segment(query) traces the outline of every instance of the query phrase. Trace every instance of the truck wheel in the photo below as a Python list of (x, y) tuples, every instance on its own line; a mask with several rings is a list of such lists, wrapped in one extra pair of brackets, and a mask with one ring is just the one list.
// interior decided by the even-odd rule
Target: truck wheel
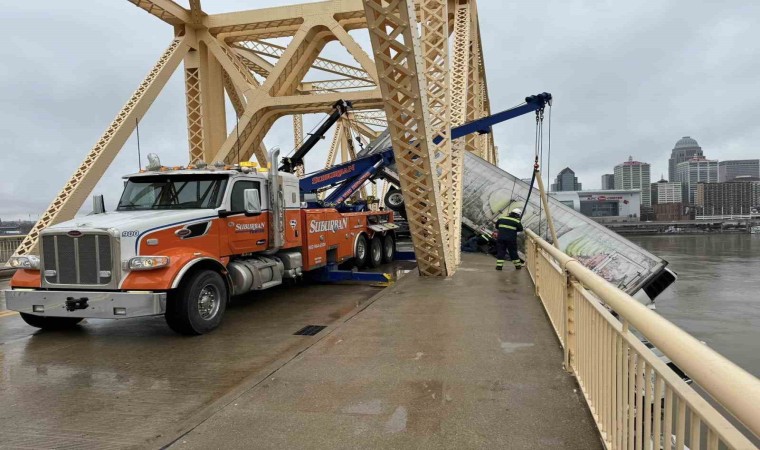
[(354, 257), (354, 261), (355, 265), (359, 268), (364, 268), (367, 263), (369, 255), (368, 241), (365, 235), (361, 233), (358, 237), (355, 244)]
[(179, 289), (169, 295), (165, 317), (167, 323), (171, 329), (178, 333), (188, 335), (199, 335), (207, 333), (218, 327), (225, 312), (228, 299), (228, 292), (226, 284), (221, 275), (211, 270), (203, 270), (194, 273), (182, 282)]
[(387, 234), (383, 239), (383, 246), (382, 257), (383, 263), (389, 263), (395, 260), (396, 248), (395, 237), (391, 234)]
[(59, 330), (73, 328), (84, 319), (80, 318), (60, 317), (51, 317), (41, 316), (25, 313), (20, 313), (21, 317), (28, 325), (42, 329), (49, 330)]
[(401, 190), (394, 188), (390, 188), (386, 194), (384, 200), (385, 205), (392, 210), (399, 212), (404, 211), (404, 198)]
[(376, 268), (380, 266), (383, 261), (383, 245), (381, 237), (377, 234), (375, 234), (370, 241), (369, 248), (369, 256), (367, 265), (371, 268)]

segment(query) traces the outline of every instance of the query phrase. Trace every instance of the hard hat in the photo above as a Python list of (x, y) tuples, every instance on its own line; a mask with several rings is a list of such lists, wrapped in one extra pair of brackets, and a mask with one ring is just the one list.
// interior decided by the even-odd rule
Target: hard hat
[(513, 209), (511, 212), (517, 215), (522, 215), (522, 209), (518, 208)]

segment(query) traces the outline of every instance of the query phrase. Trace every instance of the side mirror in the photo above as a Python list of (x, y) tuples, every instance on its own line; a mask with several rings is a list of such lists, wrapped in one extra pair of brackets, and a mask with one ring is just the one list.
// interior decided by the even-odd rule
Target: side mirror
[(256, 216), (261, 214), (261, 205), (259, 193), (258, 189), (246, 189), (244, 192), (244, 204), (245, 214), (249, 216)]

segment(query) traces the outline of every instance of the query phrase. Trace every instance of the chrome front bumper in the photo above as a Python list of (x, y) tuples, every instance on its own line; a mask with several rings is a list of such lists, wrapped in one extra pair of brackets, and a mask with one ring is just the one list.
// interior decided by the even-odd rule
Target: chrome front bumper
[(166, 294), (150, 292), (105, 292), (71, 291), (17, 290), (4, 290), (7, 309), (40, 316), (57, 317), (98, 318), (107, 318), (114, 319), (158, 315), (164, 313), (166, 309)]

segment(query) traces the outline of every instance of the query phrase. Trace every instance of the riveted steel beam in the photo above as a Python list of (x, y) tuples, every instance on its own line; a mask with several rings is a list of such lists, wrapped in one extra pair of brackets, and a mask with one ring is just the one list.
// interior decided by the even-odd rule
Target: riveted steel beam
[(432, 140), (424, 65), (417, 28), (413, 2), (408, 0), (364, 0), (364, 7), (386, 113), (402, 190), (404, 194), (407, 215), (420, 274), (424, 276), (448, 276), (453, 269), (444, 223), (445, 217), (437, 174), (435, 147)]

